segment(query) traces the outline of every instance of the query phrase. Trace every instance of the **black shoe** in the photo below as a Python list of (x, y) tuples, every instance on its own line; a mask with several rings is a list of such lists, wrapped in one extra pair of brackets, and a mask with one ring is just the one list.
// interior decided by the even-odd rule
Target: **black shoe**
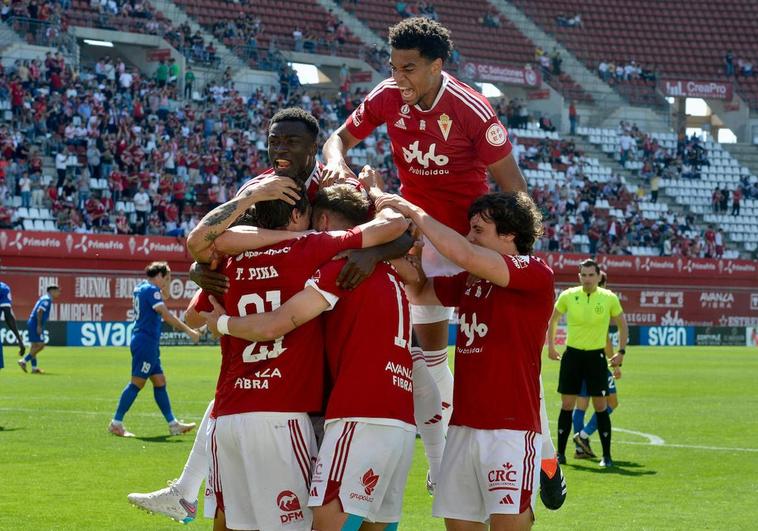
[(590, 443), (589, 438), (582, 437), (578, 432), (573, 438), (573, 442), (584, 451), (584, 452), (588, 457), (595, 458), (596, 456), (590, 447)]
[(612, 459), (609, 457), (603, 457), (598, 465), (602, 468), (612, 468), (614, 465)]
[(577, 447), (575, 451), (574, 458), (575, 459), (590, 459), (591, 457), (579, 447)]
[(553, 475), (549, 477), (545, 470), (541, 468), (540, 475), (540, 497), (545, 507), (550, 510), (556, 510), (560, 508), (565, 501), (567, 493), (567, 487), (565, 478), (559, 466), (557, 466)]

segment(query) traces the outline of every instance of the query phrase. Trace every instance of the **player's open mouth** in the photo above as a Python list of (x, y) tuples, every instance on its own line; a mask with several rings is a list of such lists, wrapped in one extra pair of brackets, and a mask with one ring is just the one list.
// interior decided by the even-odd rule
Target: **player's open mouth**
[(291, 162), (287, 160), (281, 159), (276, 159), (275, 162), (275, 169), (286, 169), (290, 167), (291, 166)]
[(402, 99), (405, 101), (411, 101), (414, 99), (415, 95), (415, 90), (414, 90), (410, 88), (401, 88), (400, 90)]

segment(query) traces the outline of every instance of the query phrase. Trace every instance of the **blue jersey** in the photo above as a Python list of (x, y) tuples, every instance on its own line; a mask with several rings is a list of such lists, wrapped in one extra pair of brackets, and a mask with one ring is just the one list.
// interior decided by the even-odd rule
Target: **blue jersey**
[(160, 314), (155, 311), (158, 306), (164, 304), (160, 288), (144, 280), (134, 288), (133, 297), (136, 324), (133, 329), (132, 336), (132, 343), (136, 336), (153, 339), (157, 341), (160, 337), (162, 319)]
[(29, 328), (37, 326), (37, 316), (39, 309), (43, 310), (42, 314), (41, 323), (42, 327), (48, 321), (52, 304), (52, 300), (48, 293), (39, 298), (32, 311), (28, 320)]
[(5, 307), (11, 307), (12, 301), (11, 290), (9, 286), (4, 282), (0, 282), (0, 308)]

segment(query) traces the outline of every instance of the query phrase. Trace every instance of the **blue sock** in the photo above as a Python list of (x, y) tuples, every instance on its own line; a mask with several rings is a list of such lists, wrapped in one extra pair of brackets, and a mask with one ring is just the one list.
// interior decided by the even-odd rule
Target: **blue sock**
[(158, 387), (154, 385), (154, 397), (157, 404), (164, 416), (167, 422), (173, 422), (175, 418), (172, 412), (169, 397), (165, 386)]
[(573, 423), (573, 428), (575, 433), (580, 433), (584, 428), (585, 410), (578, 409), (574, 408), (572, 417)]
[(140, 391), (139, 387), (130, 382), (123, 391), (118, 404), (116, 412), (113, 419), (117, 421), (121, 422), (135, 400)]
[[(597, 429), (597, 418), (594, 412), (590, 420), (586, 425), (584, 429), (585, 433), (589, 436), (593, 434)], [(610, 415), (613, 411), (612, 407), (608, 406), (605, 411)]]
[(352, 514), (348, 514), (348, 517), (341, 529), (341, 531), (358, 531), (360, 528), (364, 520), (364, 518), (357, 515)]
[(37, 368), (37, 359), (36, 357), (32, 357), (31, 360), (31, 367), (34, 368), (32, 369)]
[(29, 362), (33, 359), (35, 359), (30, 355), (32, 354), (26, 354), (23, 359), (24, 362)]
[(394, 523), (390, 523), (385, 527), (385, 531), (397, 531), (398, 529), (399, 522), (392, 522)]

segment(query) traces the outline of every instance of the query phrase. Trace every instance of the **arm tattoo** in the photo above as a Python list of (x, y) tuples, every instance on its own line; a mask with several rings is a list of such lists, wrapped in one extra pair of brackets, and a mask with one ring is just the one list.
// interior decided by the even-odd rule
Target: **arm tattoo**
[(236, 210), (236, 203), (227, 203), (218, 207), (217, 207), (216, 211), (209, 214), (207, 218), (204, 223), (205, 226), (210, 227), (217, 225), (229, 219), (229, 217), (233, 215)]
[(216, 231), (210, 230), (205, 236), (205, 241), (209, 242), (213, 242), (219, 235)]

